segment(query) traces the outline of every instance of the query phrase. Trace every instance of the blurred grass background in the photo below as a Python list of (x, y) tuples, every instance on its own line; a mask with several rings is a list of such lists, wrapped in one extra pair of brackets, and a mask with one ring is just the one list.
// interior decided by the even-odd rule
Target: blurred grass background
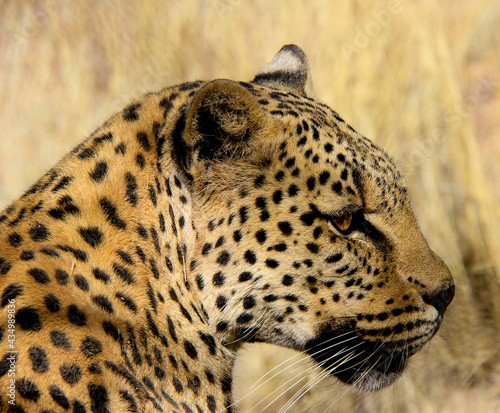
[[(63, 0), (18, 1), (0, 0), (0, 210), (21, 194), (24, 189), (111, 114), (142, 93), (189, 80), (221, 77), (249, 81), (260, 67), (272, 58), (283, 44), (296, 43), (305, 50), (310, 60), (317, 98), (331, 106), (356, 129), (387, 149), (397, 160), (406, 173), (417, 217), (432, 248), (445, 260), (456, 278), (457, 294), (438, 335), (427, 348), (417, 355), (403, 379), (389, 389), (369, 395), (359, 394), (329, 379), (320, 381), (287, 411), (299, 412), (500, 412), (500, 2), (493, 0), (346, 1), (253, 0), (90, 1), (78, 2)], [(278, 412), (304, 384), (313, 384), (320, 375), (304, 360), (287, 369), (282, 366), (273, 371), (277, 376), (252, 388), (259, 377), (296, 354), (276, 347), (251, 345), (238, 362), (236, 388), (241, 412)]]

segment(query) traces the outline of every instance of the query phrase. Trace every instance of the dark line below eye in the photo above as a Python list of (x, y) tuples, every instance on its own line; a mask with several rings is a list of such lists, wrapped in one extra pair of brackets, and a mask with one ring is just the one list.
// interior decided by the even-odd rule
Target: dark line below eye
[[(393, 250), (393, 246), (389, 239), (365, 218), (364, 215), (363, 210), (357, 206), (352, 204), (345, 207), (338, 214), (325, 214), (321, 212), (311, 203), (311, 209), (321, 218), (332, 223), (339, 232), (344, 235), (348, 235), (355, 231), (359, 231), (372, 241), (376, 247), (386, 254)], [(333, 219), (337, 219), (349, 214), (352, 214), (352, 222), (348, 230), (344, 231), (341, 230), (334, 224)]]

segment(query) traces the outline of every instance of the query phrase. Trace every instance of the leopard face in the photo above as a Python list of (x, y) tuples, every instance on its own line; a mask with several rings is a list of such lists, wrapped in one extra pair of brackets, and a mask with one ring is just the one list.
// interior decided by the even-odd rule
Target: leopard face
[[(19, 411), (51, 409), (82, 411), (232, 411), (231, 370), (238, 349), (243, 342), (269, 342), (308, 353), (328, 373), (363, 390), (375, 390), (391, 384), (403, 371), (410, 357), (434, 336), (454, 293), (453, 279), (444, 263), (428, 248), (413, 214), (404, 177), (388, 154), (352, 129), (334, 111), (312, 98), (308, 60), (298, 46), (285, 46), (251, 83), (221, 80), (183, 84), (147, 95), (115, 115), (0, 215), (1, 331), (16, 330), (12, 349), (5, 333), (0, 340), (0, 380), (5, 388), (9, 383), (11, 349), (16, 350), (14, 393)], [(8, 399), (0, 400), (2, 407), (8, 407)]]

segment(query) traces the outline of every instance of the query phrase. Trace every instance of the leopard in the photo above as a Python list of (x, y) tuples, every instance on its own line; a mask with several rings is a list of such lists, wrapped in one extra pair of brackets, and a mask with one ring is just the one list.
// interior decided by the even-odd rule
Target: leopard
[(416, 221), (404, 176), (394, 160), (382, 149), (350, 127), (333, 109), (314, 98), (309, 60), (297, 45), (286, 45), (249, 81), (216, 80), (187, 82), (144, 95), (113, 115), (0, 214), (0, 405), (3, 412), (143, 412), (210, 413), (235, 411), (233, 369), (239, 350), (248, 343), (269, 343), (303, 352), (328, 375), (359, 391), (373, 391), (389, 386), (400, 377), (414, 355), (436, 334), (456, 288), (446, 264), (431, 250)]

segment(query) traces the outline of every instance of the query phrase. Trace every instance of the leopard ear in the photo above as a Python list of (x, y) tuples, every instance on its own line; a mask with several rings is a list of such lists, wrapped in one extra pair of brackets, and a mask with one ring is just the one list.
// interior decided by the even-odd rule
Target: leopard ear
[(251, 152), (252, 144), (255, 140), (256, 136), (263, 132), (269, 122), (268, 118), (251, 93), (238, 83), (227, 80), (216, 80), (206, 85), (196, 93), (187, 111), (186, 122), (182, 140), (182, 148), (177, 143), (177, 154), (182, 160), (184, 168), (188, 171), (195, 162), (238, 160)]
[(253, 83), (282, 90), (303, 96), (311, 97), (313, 93), (312, 82), (308, 60), (302, 49), (295, 45), (284, 45), (281, 49), (274, 57), (271, 62), (263, 66), (251, 83)]

